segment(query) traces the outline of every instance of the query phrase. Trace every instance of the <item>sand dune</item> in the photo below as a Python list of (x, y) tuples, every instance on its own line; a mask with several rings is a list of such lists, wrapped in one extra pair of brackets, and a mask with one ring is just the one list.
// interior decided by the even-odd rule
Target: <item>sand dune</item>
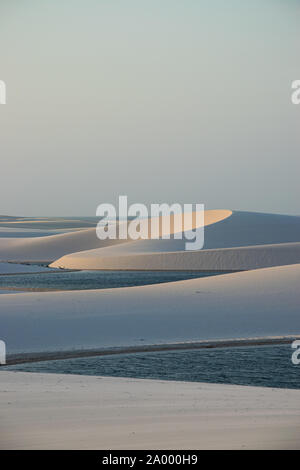
[(0, 238), (0, 260), (5, 261), (42, 261), (49, 262), (68, 253), (77, 252), (83, 250), (120, 243), (120, 241), (110, 240), (100, 241), (96, 235), (95, 228), (91, 228), (78, 231), (41, 237), (27, 238), (23, 239), (19, 238)]
[(18, 373), (0, 371), (1, 381), (0, 392), (0, 449), (299, 449), (300, 445), (300, 390), (295, 390), (210, 384), (67, 375)]
[[(186, 240), (170, 239), (146, 240), (140, 239), (136, 241), (120, 240), (106, 240), (102, 241), (97, 238), (94, 228), (47, 236), (22, 239), (18, 238), (0, 238), (0, 261), (55, 261), (54, 267), (60, 267), (86, 269), (248, 269), (252, 267), (261, 267), (290, 263), (290, 251), (293, 243), (300, 242), (300, 217), (286, 216), (241, 212), (233, 212), (229, 210), (207, 210), (204, 215), (205, 235), (205, 244), (201, 254), (196, 255), (184, 250)], [(238, 248), (246, 246), (258, 246), (258, 252), (252, 250), (247, 255), (244, 250), (240, 251), (226, 252), (217, 251), (213, 253), (209, 250), (219, 250), (225, 248)], [(171, 234), (181, 232), (182, 228), (175, 217), (175, 222), (171, 221), (171, 227), (166, 229), (162, 226), (160, 232), (160, 236), (168, 230)], [(228, 259), (232, 257), (231, 263), (222, 268), (216, 267), (223, 263), (215, 262), (221, 258)], [(294, 262), (298, 262), (297, 254), (298, 246), (293, 244), (296, 255)], [(269, 245), (266, 252), (262, 253), (261, 245)], [(290, 244), (280, 248), (276, 247), (277, 244)], [(189, 229), (195, 228), (195, 219)], [(259, 259), (266, 259), (266, 262), (258, 263)], [(252, 258), (250, 262), (244, 260)], [(165, 217), (160, 217), (161, 222)]]
[(299, 288), (300, 264), (296, 265), (263, 269), (211, 277), (154, 285), (93, 291), (82, 291), (1, 295), (0, 311), (1, 337), (6, 341), (8, 353), (60, 350), (167, 343), (213, 339), (246, 338), (287, 335), (298, 335), (300, 330), (300, 292)]
[(71, 229), (50, 230), (46, 231), (39, 229), (20, 229), (14, 228), (0, 227), (0, 238), (25, 238), (42, 237), (74, 231), (74, 229), (69, 230)]
[[(46, 261), (50, 262), (66, 254), (101, 247), (107, 247), (113, 245), (126, 244), (128, 240), (100, 240), (97, 238), (95, 228), (91, 228), (82, 230), (47, 236), (23, 239), (10, 237), (10, 238), (0, 237), (0, 261)], [(231, 211), (222, 210), (220, 211), (212, 210), (206, 212), (205, 224), (208, 225), (215, 223), (231, 215)], [(181, 228), (174, 224), (171, 228), (176, 231)], [(163, 233), (163, 226), (161, 226), (160, 235)], [(46, 219), (45, 223), (54, 223)], [(40, 219), (37, 221), (38, 225), (41, 221)], [(192, 223), (191, 228), (195, 225)], [(162, 220), (161, 216), (159, 219)]]
[[(228, 211), (207, 211), (205, 217), (205, 250), (193, 252), (184, 251), (182, 240), (139, 240), (135, 242), (99, 241), (94, 228), (35, 238), (0, 238), (0, 260), (55, 261), (51, 266), (87, 269), (177, 269), (252, 270), (211, 277), (146, 286), (89, 291), (1, 294), (0, 307), (1, 339), (5, 340), (8, 354), (134, 346), (223, 339), (299, 336), (300, 326), (299, 304), (300, 255), (300, 218)], [(89, 449), (159, 448), (198, 449), (299, 449), (299, 391), (221, 385), (62, 375), (17, 373), (0, 370), (0, 449), (61, 449), (66, 448)], [(22, 267), (0, 262), (0, 273), (17, 272)]]
[(35, 229), (47, 230), (56, 229), (64, 229), (87, 228), (96, 226), (97, 221), (96, 217), (79, 218), (47, 217), (38, 217), (34, 218), (24, 217), (10, 217), (0, 216), (0, 227), (12, 228)]
[(129, 255), (125, 250), (113, 249), (105, 249), (84, 251), (65, 256), (50, 264), (50, 267), (75, 269), (132, 270), (204, 270), (230, 271), (245, 270), (300, 263), (300, 243), (288, 243), (286, 244), (268, 245), (228, 248), (212, 250), (165, 252), (147, 252), (136, 254), (137, 253), (130, 254), (130, 246), (128, 246)]
[(73, 253), (55, 261), (51, 266), (58, 267), (81, 269), (112, 269), (193, 270), (242, 270), (290, 264), (300, 262), (300, 217), (242, 212), (235, 212), (228, 214), (214, 214), (214, 218), (208, 219), (208, 213), (214, 211), (205, 211), (205, 239), (204, 248), (200, 251), (185, 251), (185, 239), (180, 240), (172, 238), (168, 240), (139, 240), (120, 245), (98, 249), (82, 251), (78, 253)]

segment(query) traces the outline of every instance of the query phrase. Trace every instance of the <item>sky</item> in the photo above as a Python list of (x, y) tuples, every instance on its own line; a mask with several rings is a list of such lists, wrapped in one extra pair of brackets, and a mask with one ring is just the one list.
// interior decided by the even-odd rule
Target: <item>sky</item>
[(107, 0), (0, 0), (0, 79), (6, 82), (8, 102), (0, 107), (0, 214), (31, 216), (56, 216), (95, 215), (99, 203), (117, 204), (119, 195), (128, 195), (128, 203), (203, 203), (207, 209), (230, 209), (282, 213), (299, 215), (300, 185), (300, 106), (291, 104), (291, 82), (300, 78), (300, 0)]

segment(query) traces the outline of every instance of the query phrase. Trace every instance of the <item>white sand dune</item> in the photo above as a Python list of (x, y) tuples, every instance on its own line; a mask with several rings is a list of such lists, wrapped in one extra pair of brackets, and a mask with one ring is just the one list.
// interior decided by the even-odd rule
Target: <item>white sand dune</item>
[(0, 238), (26, 238), (41, 237), (59, 234), (66, 233), (74, 232), (86, 229), (86, 227), (78, 228), (62, 228), (43, 230), (41, 228), (37, 229), (33, 228), (29, 229), (27, 228), (5, 227), (0, 226)]
[(288, 266), (277, 267), (176, 282), (147, 286), (88, 291), (13, 294), (1, 295), (0, 310), (1, 338), (7, 342), (7, 353), (61, 350), (168, 343), (214, 339), (246, 338), (287, 335), (298, 335), (300, 331), (300, 291), (299, 287), (300, 271), (300, 264)]
[[(253, 270), (248, 271), (164, 284), (102, 290), (41, 293), (2, 293), (0, 301), (0, 315), (1, 337), (6, 343), (8, 355), (18, 353), (158, 344), (207, 340), (300, 335), (300, 288), (300, 218), (228, 211), (207, 211), (205, 217), (205, 250), (193, 252), (184, 251), (182, 240), (139, 240), (135, 242), (99, 241), (93, 228), (50, 236), (21, 239), (0, 238), (0, 261), (55, 261), (51, 266), (86, 269), (176, 269)], [(300, 445), (300, 391), (221, 385), (62, 375), (17, 373), (0, 370), (0, 448), (7, 449), (133, 449), (137, 448), (220, 449), (298, 449)], [(22, 268), (6, 263), (0, 263), (0, 272)]]
[[(23, 239), (10, 237), (0, 237), (0, 261), (52, 261), (66, 254), (101, 247), (105, 247), (127, 243), (127, 240), (98, 240), (95, 228), (88, 228), (90, 229), (79, 230), (69, 233), (59, 234), (47, 236)], [(231, 211), (223, 210), (218, 211), (217, 210), (206, 211), (205, 224), (209, 225), (222, 220), (231, 215)], [(174, 223), (173, 230), (177, 231), (179, 228)], [(162, 226), (160, 232), (162, 235)], [(47, 219), (44, 223), (48, 223)], [(38, 223), (41, 222), (39, 218)], [(190, 226), (193, 228), (194, 224)]]
[[(205, 211), (205, 239), (204, 250), (190, 252), (184, 250), (186, 240), (180, 240), (172, 238), (168, 240), (139, 240), (120, 245), (91, 250), (87, 250), (67, 255), (55, 261), (51, 266), (56, 267), (83, 269), (100, 269), (193, 270), (242, 270), (260, 268), (297, 263), (300, 262), (300, 217), (243, 212)], [(208, 222), (209, 212), (217, 212), (212, 219)]]
[(108, 240), (102, 241), (97, 238), (95, 228), (91, 228), (73, 232), (33, 238), (0, 238), (0, 260), (5, 261), (42, 261), (49, 262), (68, 253), (77, 252), (83, 250), (97, 248), (95, 247), (107, 246), (116, 243), (121, 243), (117, 240)]
[[(279, 252), (275, 245), (280, 244), (290, 244), (300, 242), (300, 217), (286, 216), (241, 212), (233, 212), (229, 210), (207, 210), (204, 217), (205, 233), (205, 246), (198, 258), (192, 253), (184, 251), (185, 240), (169, 239), (128, 241), (124, 240), (106, 240), (102, 241), (97, 238), (94, 228), (47, 236), (30, 238), (0, 238), (0, 261), (45, 261), (50, 262), (56, 260), (53, 266), (59, 267), (86, 269), (202, 269), (202, 259), (205, 258), (203, 269), (248, 269), (252, 267), (261, 267), (290, 263), (290, 250), (294, 248), (297, 257), (298, 250), (298, 245), (281, 247)], [(221, 268), (215, 266), (215, 260), (223, 256), (221, 250), (211, 254), (211, 250), (219, 250), (226, 248), (234, 248), (261, 245), (269, 245), (264, 255), (258, 247), (258, 253), (251, 252), (248, 256), (245, 251), (240, 252), (224, 253), (224, 258), (233, 260), (230, 266)], [(181, 227), (174, 225), (168, 231), (177, 233), (181, 231)], [(253, 264), (243, 261), (244, 257), (253, 259)], [(257, 260), (267, 258), (268, 262), (259, 264)], [(191, 227), (195, 228), (195, 220)], [(299, 262), (296, 256), (294, 262)], [(209, 251), (210, 254), (202, 254)], [(165, 253), (169, 254), (166, 258)]]
[(130, 253), (131, 247), (126, 245), (125, 249), (117, 249), (121, 247), (90, 250), (65, 256), (50, 264), (50, 267), (59, 268), (101, 270), (201, 270), (232, 271), (245, 270), (300, 263), (300, 243), (285, 243), (273, 245), (267, 245), (218, 249), (212, 250), (165, 252), (156, 252)]
[(39, 229), (43, 230), (60, 228), (61, 229), (81, 228), (85, 228), (94, 227), (96, 223), (96, 218), (65, 218), (61, 217), (57, 218), (51, 217), (30, 218), (26, 217), (10, 217), (0, 216), (0, 227), (14, 228), (33, 229)]
[(70, 375), (18, 373), (0, 371), (0, 430), (0, 449), (7, 449), (278, 449), (300, 449), (300, 391), (296, 390), (211, 384), (96, 377)]

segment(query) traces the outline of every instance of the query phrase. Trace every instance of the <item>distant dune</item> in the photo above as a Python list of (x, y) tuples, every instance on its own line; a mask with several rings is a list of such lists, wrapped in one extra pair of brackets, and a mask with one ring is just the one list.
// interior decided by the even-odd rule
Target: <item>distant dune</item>
[(94, 227), (97, 222), (97, 217), (83, 217), (79, 218), (73, 217), (66, 218), (60, 217), (57, 218), (53, 217), (37, 217), (33, 218), (25, 217), (1, 216), (0, 214), (0, 227), (13, 228), (18, 229), (22, 228), (25, 229), (39, 229), (43, 230), (62, 229), (73, 229)]
[(108, 240), (104, 241), (99, 240), (96, 235), (95, 228), (91, 228), (72, 232), (41, 237), (27, 238), (0, 238), (0, 261), (41, 261), (50, 262), (65, 254), (98, 247), (112, 245), (121, 241)]

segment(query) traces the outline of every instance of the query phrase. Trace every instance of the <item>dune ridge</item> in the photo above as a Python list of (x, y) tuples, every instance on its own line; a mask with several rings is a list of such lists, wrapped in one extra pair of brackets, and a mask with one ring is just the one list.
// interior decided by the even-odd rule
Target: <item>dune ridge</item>
[(98, 270), (168, 270), (231, 271), (246, 270), (300, 263), (300, 243), (287, 243), (289, 244), (265, 245), (236, 248), (228, 248), (212, 250), (167, 252), (159, 253), (155, 252), (136, 254), (127, 254), (109, 256), (105, 250), (93, 250), (67, 255), (52, 263), (48, 266), (55, 268)]
[[(263, 267), (290, 263), (290, 244), (300, 242), (300, 217), (224, 210), (206, 210), (204, 216), (204, 248), (201, 253), (208, 252), (201, 255), (195, 253), (183, 252), (186, 240), (174, 239), (172, 234), (181, 232), (183, 227), (176, 225), (176, 219), (171, 220), (170, 239), (146, 240), (141, 238), (135, 241), (127, 240), (99, 240), (96, 235), (96, 227), (39, 237), (17, 238), (4, 236), (0, 238), (0, 261), (54, 262), (53, 266), (80, 269), (142, 269), (174, 269), (200, 269), (203, 262), (203, 269), (250, 269), (254, 267)], [(229, 251), (220, 252), (216, 250), (245, 247), (250, 249), (248, 258), (244, 250), (232, 252), (233, 261), (224, 267), (217, 267), (222, 265), (220, 259), (228, 260)], [(298, 260), (298, 248), (295, 244), (296, 256), (294, 262)], [(259, 257), (268, 261), (258, 264)], [(261, 245), (266, 245), (266, 252), (262, 252)], [(189, 229), (195, 229), (195, 219)], [(167, 231), (160, 228), (160, 236)], [(251, 256), (254, 262), (245, 261)], [(282, 244), (281, 250), (275, 245)], [(249, 247), (256, 246), (255, 251)], [(161, 224), (164, 217), (160, 217)]]
[(122, 241), (116, 240), (106, 240), (102, 241), (97, 238), (95, 228), (92, 228), (71, 232), (40, 237), (28, 238), (0, 238), (0, 261), (37, 261), (50, 262), (65, 254), (98, 247), (112, 245), (116, 243), (122, 243)]
[(126, 244), (119, 244), (91, 250), (83, 250), (79, 253), (72, 253), (61, 258), (52, 263), (51, 267), (57, 267), (75, 269), (120, 269), (137, 270), (141, 269), (150, 270), (243, 270), (290, 264), (300, 262), (300, 217), (235, 211), (225, 215), (223, 210), (209, 219), (209, 211), (205, 211), (204, 249), (198, 251), (185, 251), (185, 239), (180, 240), (172, 238), (168, 239), (130, 241)]
[[(65, 233), (33, 238), (28, 237), (27, 239), (8, 237), (10, 238), (0, 238), (0, 261), (36, 261), (51, 262), (67, 254), (80, 251), (117, 245), (125, 244), (130, 242), (130, 240), (122, 240), (118, 239), (114, 240), (109, 239), (103, 240), (98, 239), (96, 233), (96, 227), (84, 229)], [(225, 210), (213, 210), (206, 211), (205, 222), (208, 225), (215, 223), (231, 215), (231, 211)], [(182, 229), (174, 224), (172, 228), (175, 232)], [(195, 223), (193, 219), (191, 227), (192, 229)], [(162, 234), (162, 227), (160, 227), (160, 234)], [(162, 220), (163, 216), (158, 219)]]

